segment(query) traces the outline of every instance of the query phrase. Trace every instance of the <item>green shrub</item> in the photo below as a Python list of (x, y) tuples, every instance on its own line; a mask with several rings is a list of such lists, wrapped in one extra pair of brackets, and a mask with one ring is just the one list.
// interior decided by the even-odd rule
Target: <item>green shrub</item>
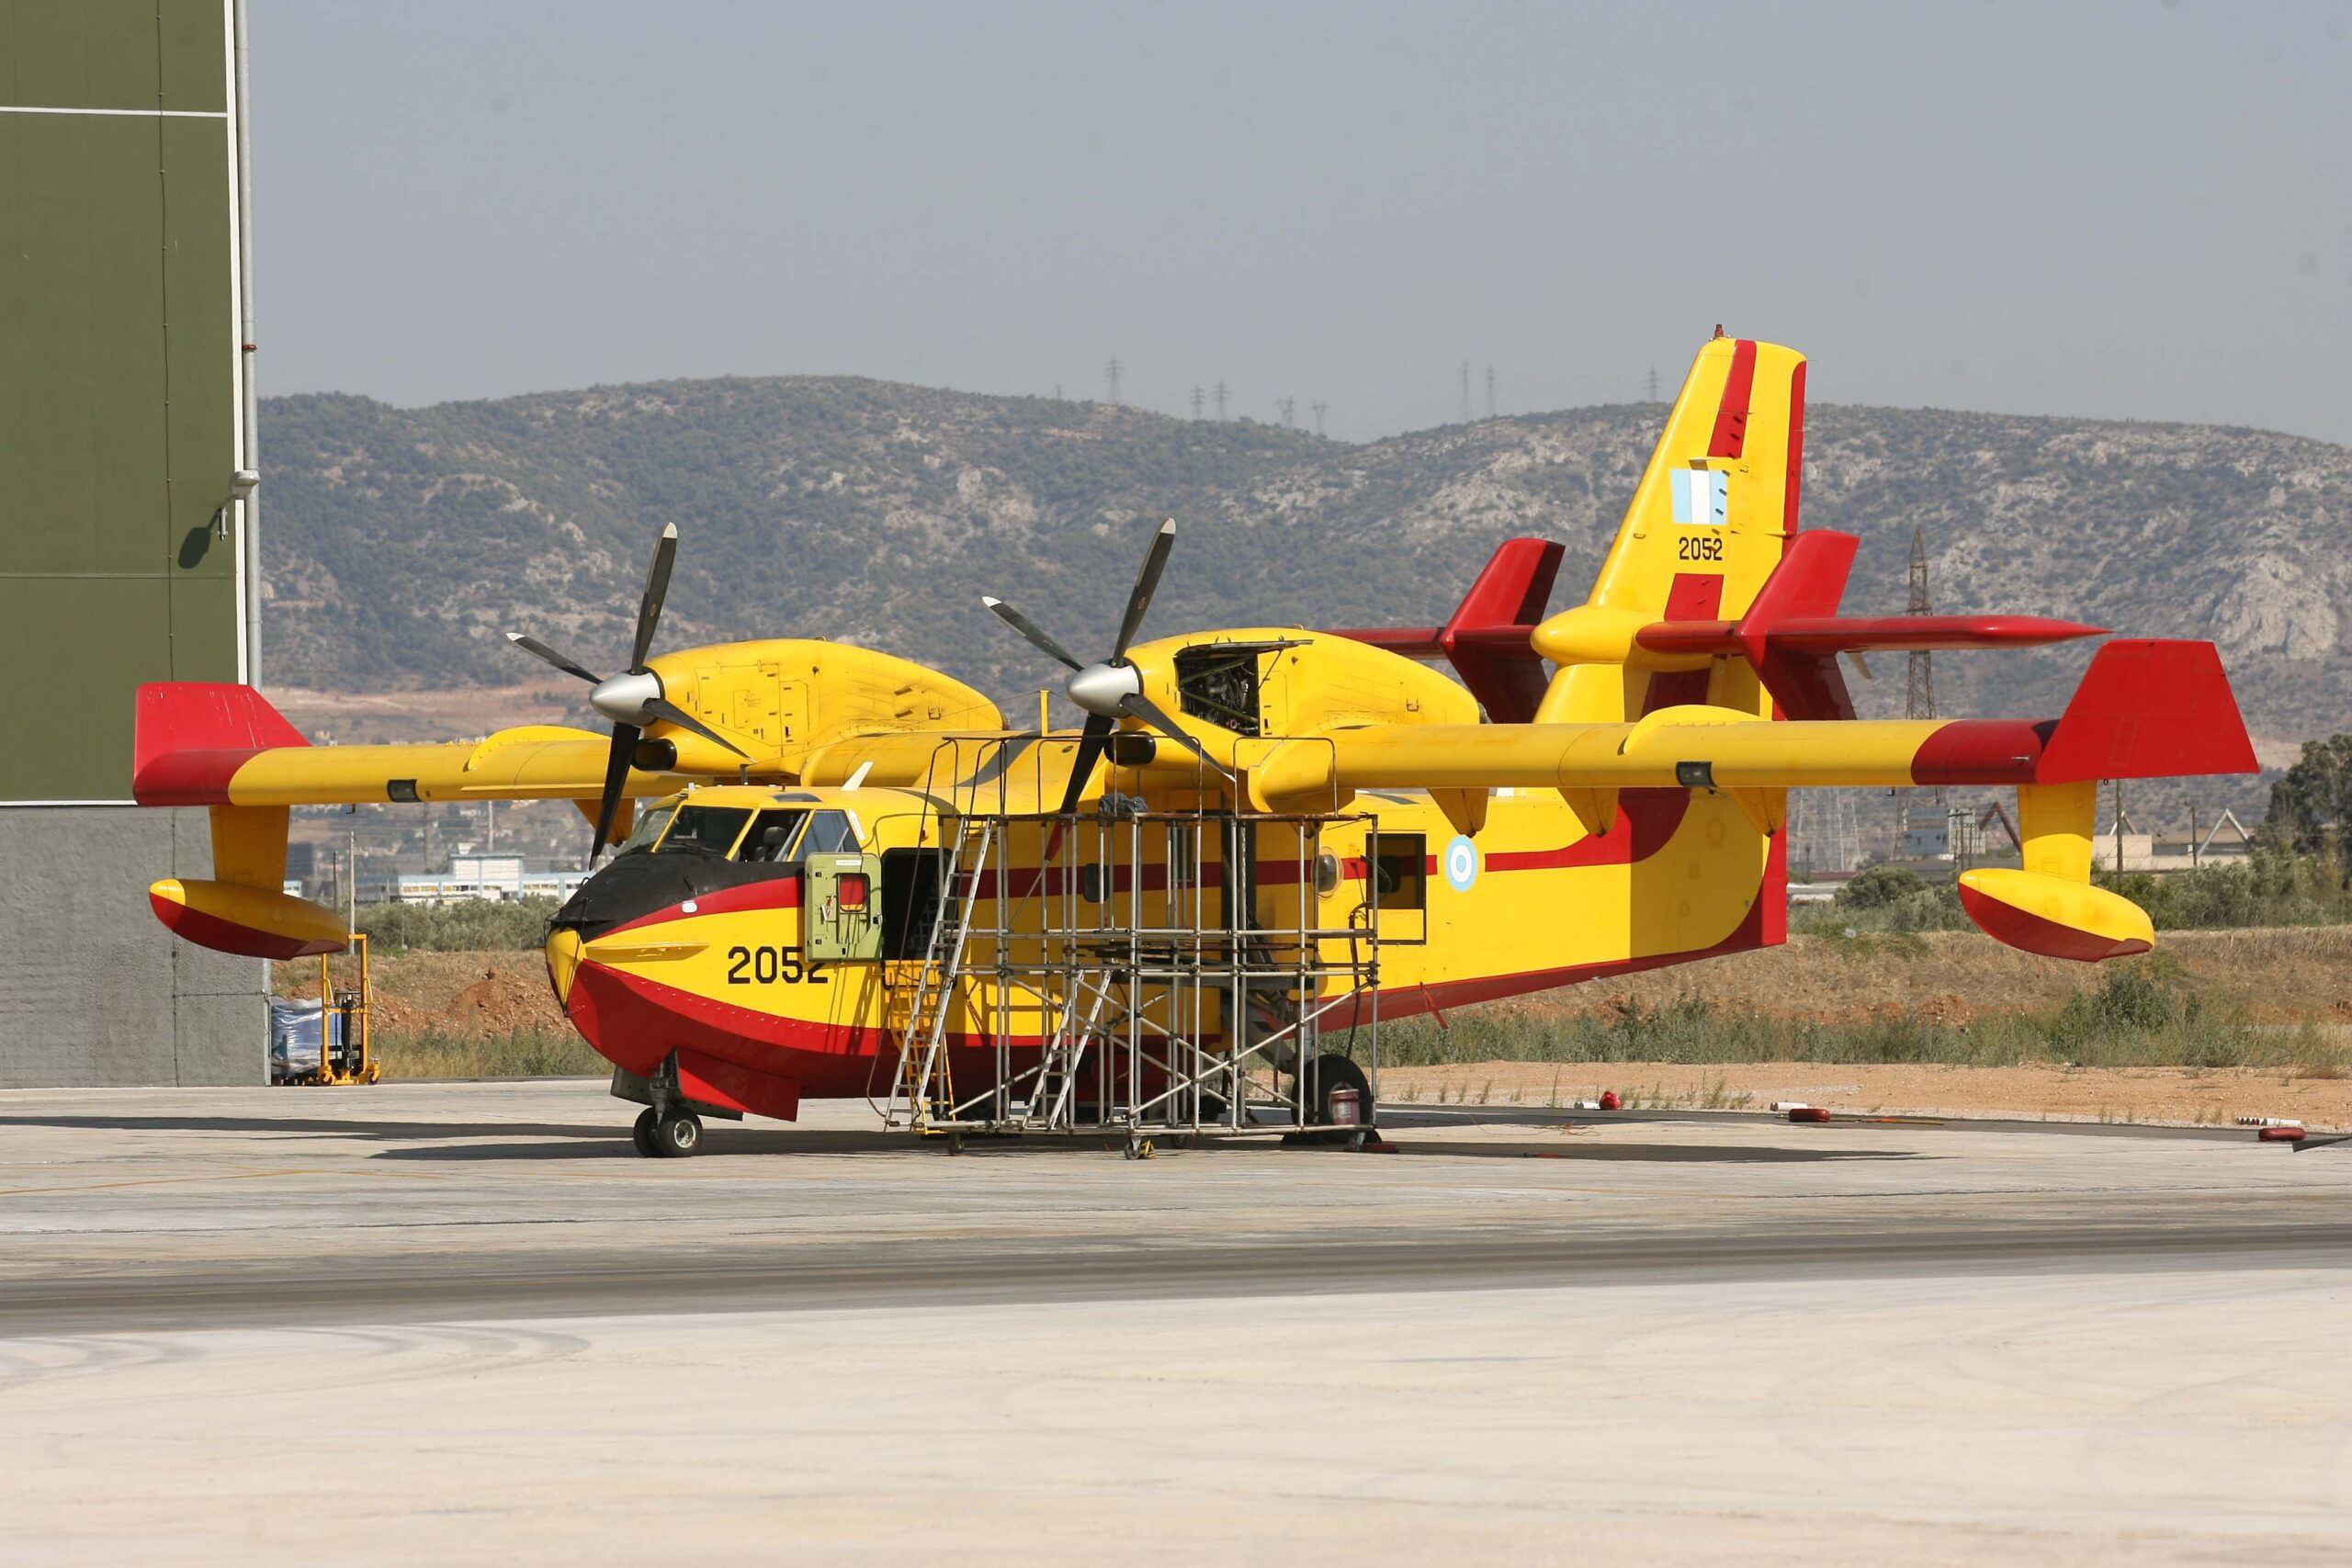
[(1838, 889), (1832, 902), (1838, 908), (1848, 912), (1884, 908), (1930, 890), (1928, 882), (1913, 871), (1890, 865), (1876, 865), (1860, 871)]
[(407, 950), (448, 952), (530, 951), (542, 947), (558, 902), (552, 897), (537, 897), (502, 901), (465, 901), (438, 905), (389, 904), (359, 907), (356, 922), (377, 953)]

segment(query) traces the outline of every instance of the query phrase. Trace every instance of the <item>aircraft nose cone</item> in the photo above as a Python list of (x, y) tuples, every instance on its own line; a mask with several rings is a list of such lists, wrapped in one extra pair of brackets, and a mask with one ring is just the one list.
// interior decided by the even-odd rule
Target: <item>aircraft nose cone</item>
[(1097, 716), (1116, 717), (1123, 716), (1122, 702), (1141, 691), (1141, 674), (1133, 665), (1097, 662), (1075, 672), (1067, 679), (1064, 690), (1072, 702), (1085, 711)]
[(649, 721), (648, 705), (662, 697), (664, 689), (659, 677), (650, 671), (616, 675), (598, 683), (591, 693), (590, 703), (603, 716), (617, 724), (643, 727)]
[(560, 1007), (566, 1007), (572, 984), (578, 969), (584, 942), (577, 931), (559, 928), (550, 931), (544, 948), (551, 985)]

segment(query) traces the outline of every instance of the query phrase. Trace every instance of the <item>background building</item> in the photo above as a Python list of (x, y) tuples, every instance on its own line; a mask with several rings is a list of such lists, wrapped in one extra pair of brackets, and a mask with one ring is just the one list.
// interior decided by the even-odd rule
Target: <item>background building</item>
[(204, 812), (141, 811), (130, 804), (133, 691), (147, 680), (250, 681), (257, 675), (255, 510), (244, 475), (254, 470), (241, 6), (230, 0), (0, 0), (0, 666), (12, 673), (12, 739), (0, 760), (0, 1086), (256, 1083), (264, 1078), (266, 965), (179, 943), (149, 913), (144, 887), (159, 875), (208, 875), (210, 852)]

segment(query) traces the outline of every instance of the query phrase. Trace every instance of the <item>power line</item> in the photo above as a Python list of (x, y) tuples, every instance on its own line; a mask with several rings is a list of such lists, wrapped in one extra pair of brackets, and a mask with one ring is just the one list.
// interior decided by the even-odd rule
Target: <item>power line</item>
[[(1905, 716), (1916, 720), (1936, 717), (1932, 677), (1931, 652), (1919, 649), (1908, 653)], [(1922, 529), (1915, 527), (1909, 560), (1907, 614), (1911, 615), (1927, 615), (1931, 610), (1928, 578), (1928, 564)]]
[(1190, 398), (1192, 418), (1196, 421), (1202, 419), (1204, 405), (1204, 389), (1197, 384), (1191, 389)]
[(1325, 436), (1325, 416), (1329, 407), (1328, 402), (1317, 400), (1311, 404), (1311, 410), (1314, 417), (1317, 434), (1319, 438)]
[[(1932, 719), (1936, 715), (1930, 651), (1916, 649), (1906, 656), (1905, 718)], [(1906, 614), (1921, 617), (1931, 613), (1928, 557), (1921, 528), (1915, 526), (1908, 565)], [(1944, 789), (1938, 787), (1927, 792), (1933, 812), (1919, 814), (1928, 820), (1942, 819), (1949, 836), (1949, 818)], [(1900, 821), (1904, 840), (1912, 840), (1915, 828), (1914, 792), (1904, 793)], [(1947, 835), (1947, 850), (1951, 848)]]
[(1460, 422), (1466, 424), (1472, 418), (1470, 386), (1471, 365), (1466, 359), (1462, 362), (1460, 368)]
[(1295, 398), (1288, 397), (1278, 397), (1275, 401), (1283, 423), (1285, 428), (1295, 428)]
[(1108, 401), (1114, 406), (1121, 402), (1121, 389), (1120, 381), (1122, 367), (1120, 360), (1114, 355), (1107, 363), (1105, 370), (1108, 390)]
[(1494, 367), (1490, 364), (1486, 368), (1486, 416), (1490, 420), (1497, 417), (1496, 374)]
[(1213, 395), (1216, 412), (1216, 419), (1220, 422), (1227, 420), (1229, 391), (1227, 384), (1221, 379), (1215, 385)]
[(1659, 379), (1657, 367), (1654, 364), (1649, 370), (1647, 378), (1647, 401), (1654, 404), (1660, 400), (1659, 390)]

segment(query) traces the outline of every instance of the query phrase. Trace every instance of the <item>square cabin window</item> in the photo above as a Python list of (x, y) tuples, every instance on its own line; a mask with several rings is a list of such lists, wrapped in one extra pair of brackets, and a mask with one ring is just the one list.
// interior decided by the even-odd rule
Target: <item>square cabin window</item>
[(1382, 910), (1419, 910), (1426, 908), (1426, 839), (1424, 835), (1379, 833), (1373, 840), (1372, 866), (1375, 907)]

